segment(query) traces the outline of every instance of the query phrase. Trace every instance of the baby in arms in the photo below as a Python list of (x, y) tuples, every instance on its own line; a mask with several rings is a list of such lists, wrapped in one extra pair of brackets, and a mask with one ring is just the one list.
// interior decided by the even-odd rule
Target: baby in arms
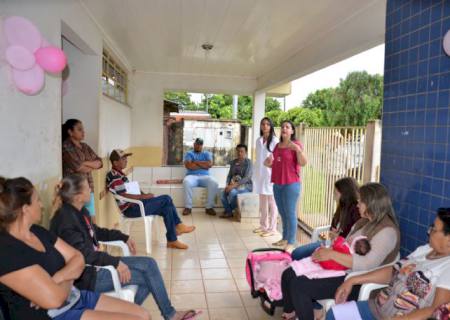
[[(344, 270), (349, 269), (333, 260), (320, 261), (315, 261), (310, 257), (308, 257), (297, 261), (293, 261), (291, 265), (297, 276), (303, 275), (311, 279), (318, 278), (324, 278), (340, 276), (345, 274)], [(366, 237), (362, 236), (354, 237), (353, 242), (349, 243), (342, 237), (337, 237), (333, 243), (331, 248), (335, 251), (346, 254), (357, 254), (363, 256), (367, 254), (371, 249), (370, 243)], [(320, 248), (316, 249), (320, 251)]]

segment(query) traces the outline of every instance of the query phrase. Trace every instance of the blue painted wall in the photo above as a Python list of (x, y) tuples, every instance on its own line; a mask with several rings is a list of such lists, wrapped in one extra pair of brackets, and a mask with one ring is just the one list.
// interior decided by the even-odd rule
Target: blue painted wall
[(392, 196), (395, 208), (401, 227), (402, 238), (401, 245), (402, 254), (406, 254), (428, 240), (426, 232), (429, 225), (434, 221), (436, 208), (443, 206), (450, 207), (450, 57), (445, 54), (442, 45), (444, 35), (450, 28), (450, 1), (432, 0), (411, 0), (407, 1), (395, 0), (387, 0), (384, 90), (382, 154), (381, 161), (381, 182), (387, 186)]

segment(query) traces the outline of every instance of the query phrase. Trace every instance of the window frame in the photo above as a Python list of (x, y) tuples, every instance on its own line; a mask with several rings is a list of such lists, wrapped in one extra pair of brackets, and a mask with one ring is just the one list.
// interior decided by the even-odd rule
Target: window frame
[[(102, 86), (102, 94), (118, 102), (128, 106), (128, 74), (123, 67), (119, 65), (109, 52), (105, 49), (103, 49), (102, 58), (102, 72), (101, 76)], [(113, 84), (109, 81), (111, 80)]]

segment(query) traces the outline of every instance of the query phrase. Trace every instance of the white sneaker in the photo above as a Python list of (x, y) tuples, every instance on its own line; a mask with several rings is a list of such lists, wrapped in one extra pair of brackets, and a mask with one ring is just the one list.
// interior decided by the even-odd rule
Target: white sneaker
[(274, 243), (271, 244), (274, 246), (285, 247), (287, 244), (288, 243), (287, 240), (284, 240), (282, 239)]
[(284, 249), (285, 251), (286, 252), (290, 254), (294, 251), (295, 247), (295, 246), (291, 244), (287, 244)]
[(253, 233), (255, 233), (259, 234), (265, 232), (265, 230), (261, 227), (259, 227), (255, 229), (254, 228)]
[(272, 231), (265, 231), (259, 234), (261, 237), (267, 237), (274, 236), (276, 233)]

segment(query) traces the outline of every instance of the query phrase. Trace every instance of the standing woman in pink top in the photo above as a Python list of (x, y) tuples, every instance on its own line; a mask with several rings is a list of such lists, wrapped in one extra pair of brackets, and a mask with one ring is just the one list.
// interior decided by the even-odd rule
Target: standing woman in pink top
[(286, 251), (290, 252), (294, 249), (294, 245), (296, 241), (297, 225), (297, 218), (296, 209), (301, 187), (300, 171), (300, 167), (306, 165), (307, 159), (303, 151), (303, 145), (295, 139), (295, 127), (291, 121), (283, 121), (281, 125), (281, 134), (280, 141), (276, 146), (272, 155), (265, 160), (265, 165), (272, 168), (272, 173), (271, 180), (273, 184), (274, 195), (277, 207), (282, 219), (282, 239), (272, 245), (284, 247)]

